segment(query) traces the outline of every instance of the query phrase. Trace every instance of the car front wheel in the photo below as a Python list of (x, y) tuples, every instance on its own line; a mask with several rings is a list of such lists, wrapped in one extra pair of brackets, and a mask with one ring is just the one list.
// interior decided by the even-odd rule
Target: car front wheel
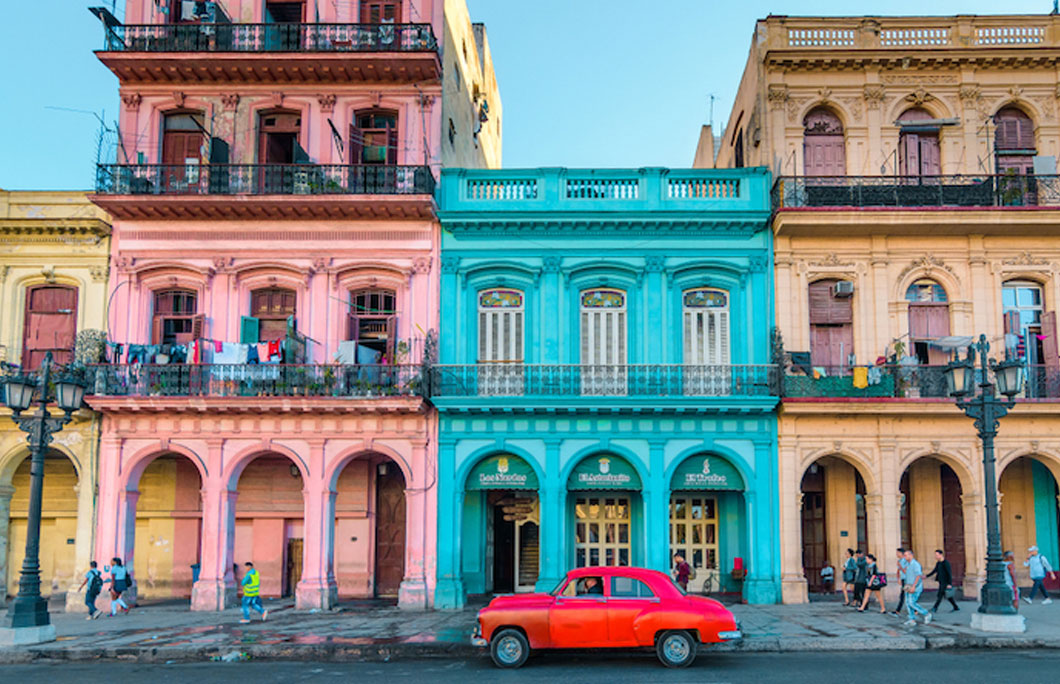
[(525, 663), (530, 653), (530, 648), (526, 637), (519, 631), (515, 629), (504, 629), (494, 635), (491, 641), (490, 647), (491, 657), (495, 665), (501, 668), (518, 668)]
[(687, 631), (669, 631), (662, 634), (657, 641), (656, 647), (658, 658), (665, 666), (673, 668), (680, 668), (689, 666), (696, 658), (696, 642)]

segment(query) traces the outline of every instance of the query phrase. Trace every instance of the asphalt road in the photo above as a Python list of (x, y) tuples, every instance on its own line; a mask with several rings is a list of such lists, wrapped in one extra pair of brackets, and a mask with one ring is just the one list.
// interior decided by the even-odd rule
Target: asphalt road
[(467, 661), (443, 660), (410, 660), (387, 663), (357, 663), (265, 662), (150, 665), (119, 663), (77, 663), (0, 666), (0, 679), (7, 682), (108, 682), (166, 684), (178, 683), (251, 682), (255, 684), (313, 682), (416, 682), (420, 684), (532, 682), (566, 681), (571, 684), (655, 682), (785, 684), (823, 684), (852, 682), (857, 684), (982, 683), (1054, 684), (1060, 681), (1060, 651), (1001, 651), (817, 653), (701, 655), (689, 670), (665, 670), (651, 655), (616, 657), (574, 654), (544, 654), (534, 657), (524, 668), (514, 671), (496, 670), (486, 658)]

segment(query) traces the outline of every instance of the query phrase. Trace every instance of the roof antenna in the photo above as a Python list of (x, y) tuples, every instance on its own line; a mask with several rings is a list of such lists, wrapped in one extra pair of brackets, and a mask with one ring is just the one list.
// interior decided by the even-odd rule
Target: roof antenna
[(1056, 15), (1060, 14), (1060, 0), (1053, 0), (1053, 7), (1051, 15)]
[[(715, 94), (711, 93), (709, 95), (710, 104), (709, 109), (709, 122), (712, 130), (713, 130), (714, 118), (714, 103), (717, 98)], [(1054, 2), (1060, 1), (1060, 0), (1054, 0)]]

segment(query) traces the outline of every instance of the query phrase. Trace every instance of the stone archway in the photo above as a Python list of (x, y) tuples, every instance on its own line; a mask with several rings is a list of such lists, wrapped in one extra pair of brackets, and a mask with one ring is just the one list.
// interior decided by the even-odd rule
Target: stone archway
[(800, 520), (800, 534), (803, 572), (811, 592), (823, 590), (820, 571), (826, 561), (835, 569), (836, 587), (841, 581), (842, 564), (847, 556), (846, 549), (867, 549), (874, 540), (870, 538), (870, 523), (866, 501), (866, 478), (857, 464), (840, 454), (834, 454), (817, 458), (804, 472), (800, 482), (801, 503)]
[(970, 521), (965, 520), (963, 478), (966, 482), (969, 476), (963, 468), (955, 469), (947, 459), (934, 456), (922, 456), (912, 461), (903, 472), (899, 481), (900, 504), (899, 519), (901, 547), (912, 549), (926, 569), (934, 563), (934, 553), (938, 548), (943, 550), (952, 567), (955, 586), (962, 586), (968, 569), (973, 571), (977, 564), (968, 556), (976, 551), (974, 542), (969, 546), (965, 542)]
[[(1000, 515), (1002, 544), (1004, 550), (1014, 552), (1018, 561), (1025, 557), (1030, 546), (1038, 546), (1040, 551), (1054, 567), (1060, 566), (1060, 506), (1057, 501), (1060, 490), (1052, 470), (1043, 458), (1036, 455), (1026, 455), (1015, 459), (1006, 464), (999, 478)], [(1017, 579), (1022, 583), (1029, 583), (1029, 577), (1022, 562), (1016, 562)], [(1056, 589), (1058, 583), (1047, 577), (1047, 587)]]

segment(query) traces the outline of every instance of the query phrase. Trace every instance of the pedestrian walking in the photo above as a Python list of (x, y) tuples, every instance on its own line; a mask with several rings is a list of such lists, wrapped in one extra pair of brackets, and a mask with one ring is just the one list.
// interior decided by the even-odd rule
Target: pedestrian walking
[(905, 603), (909, 620), (905, 621), (905, 626), (916, 626), (916, 617), (919, 613), (924, 616), (924, 624), (930, 624), (932, 615), (928, 610), (919, 605), (918, 600), (923, 590), (923, 582), (924, 578), (922, 565), (916, 560), (912, 549), (906, 549), (904, 553), (905, 563), (905, 582), (904, 591), (907, 595)]
[(247, 570), (242, 582), (243, 595), (242, 602), (242, 608), (243, 618), (239, 621), (244, 624), (250, 623), (250, 609), (252, 608), (261, 614), (263, 621), (267, 620), (268, 615), (268, 611), (264, 609), (260, 597), (260, 577), (252, 562), (245, 562)]
[(849, 593), (853, 588), (854, 581), (856, 576), (856, 562), (854, 549), (846, 549), (848, 556), (844, 564), (842, 573), (844, 604), (846, 606), (852, 605), (851, 599)]
[(679, 552), (674, 554), (674, 566), (672, 572), (674, 580), (683, 590), (687, 591), (689, 580), (695, 576), (691, 567), (685, 560), (682, 554)]
[(90, 567), (77, 591), (79, 591), (84, 587), (86, 591), (85, 598), (85, 604), (88, 609), (88, 620), (96, 619), (101, 615), (101, 611), (97, 610), (95, 603), (102, 590), (104, 582), (103, 583), (102, 573), (98, 570), (96, 561), (90, 561)]
[(826, 559), (823, 566), (820, 571), (821, 585), (824, 592), (828, 594), (834, 593), (835, 589), (834, 582), (835, 571), (828, 560)]
[(936, 600), (931, 610), (932, 613), (935, 613), (943, 599), (948, 600), (952, 606), (954, 612), (960, 610), (954, 598), (955, 591), (953, 585), (952, 567), (949, 561), (945, 557), (944, 551), (940, 549), (935, 550), (936, 563), (933, 569), (926, 577), (935, 577), (939, 584)]
[(905, 586), (905, 567), (906, 563), (904, 555), (905, 549), (901, 547), (896, 548), (897, 569), (896, 574), (900, 582), (900, 589), (898, 605), (892, 613), (896, 616), (901, 615), (906, 597)]
[(880, 607), (880, 613), (885, 615), (886, 611), (885, 599), (881, 590), (886, 586), (886, 575), (882, 572), (879, 569), (876, 557), (871, 554), (867, 554), (866, 570), (868, 577), (868, 582), (867, 587), (868, 591), (865, 595), (861, 605), (858, 609), (859, 612), (864, 612), (868, 604), (871, 597), (875, 597)]
[(1047, 605), (1053, 603), (1044, 587), (1043, 583), (1047, 574), (1055, 580), (1056, 575), (1046, 557), (1040, 554), (1037, 546), (1031, 546), (1028, 550), (1028, 556), (1023, 565), (1029, 568), (1029, 574), (1033, 584), (1029, 593), (1024, 599), (1028, 604), (1032, 604), (1036, 592), (1040, 591), (1043, 597), (1042, 605)]
[(110, 616), (112, 617), (116, 615), (120, 607), (125, 615), (129, 612), (129, 607), (121, 596), (128, 588), (131, 584), (131, 579), (127, 569), (123, 564), (120, 558), (116, 557), (112, 559), (112, 565), (103, 567), (105, 571), (110, 573), (110, 577), (107, 581), (110, 583), (111, 605)]
[(1020, 599), (1020, 594), (1015, 575), (1014, 566), (1015, 559), (1013, 551), (1005, 551), (1003, 555), (1004, 575), (1004, 579), (1006, 584), (1012, 592), (1013, 600), (1012, 599), (1013, 606), (1018, 612)]
[(855, 552), (855, 573), (853, 599), (853, 605), (856, 607), (861, 605), (865, 597), (865, 593), (869, 578), (867, 570), (867, 562), (863, 550), (859, 549)]

